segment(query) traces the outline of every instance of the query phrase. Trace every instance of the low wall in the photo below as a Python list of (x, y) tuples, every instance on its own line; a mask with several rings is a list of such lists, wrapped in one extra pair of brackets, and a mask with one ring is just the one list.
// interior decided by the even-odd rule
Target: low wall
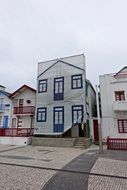
[(16, 145), (25, 145), (23, 146), (31, 144), (31, 137), (5, 137), (1, 136), (0, 139), (0, 144)]
[(36, 137), (32, 137), (32, 145), (35, 146), (44, 146), (59, 147), (72, 147), (74, 146), (75, 138), (48, 138)]

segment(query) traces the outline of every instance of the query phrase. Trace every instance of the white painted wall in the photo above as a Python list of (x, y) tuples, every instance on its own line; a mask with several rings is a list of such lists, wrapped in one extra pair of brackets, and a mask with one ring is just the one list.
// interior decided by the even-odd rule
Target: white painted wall
[(100, 76), (100, 87), (101, 99), (102, 117), (102, 129), (103, 137), (105, 140), (108, 136), (110, 137), (123, 138), (127, 138), (127, 134), (118, 133), (117, 119), (127, 119), (127, 111), (122, 111), (124, 112), (118, 111), (114, 111), (113, 105), (115, 100), (115, 91), (125, 91), (125, 104), (127, 100), (127, 78), (114, 78), (114, 74), (106, 74), (108, 75), (104, 75)]
[(16, 145), (25, 146), (31, 144), (31, 137), (0, 137), (0, 144)]
[[(23, 106), (32, 106), (36, 107), (35, 106), (36, 93), (33, 91), (29, 89), (27, 89), (15, 97), (12, 101), (12, 118), (16, 118), (16, 127), (17, 125), (17, 118), (16, 114), (13, 114), (13, 108), (15, 105), (15, 101), (17, 101), (17, 105), (16, 105), (18, 108), (19, 104), (19, 100), (21, 99), (25, 100), (23, 102)], [(35, 120), (35, 116), (33, 116), (32, 121), (31, 123), (31, 116), (26, 114), (21, 114), (20, 116), (22, 119), (22, 128), (31, 128), (31, 126), (34, 127)], [(27, 99), (28, 100), (32, 101), (29, 103), (27, 103)], [(11, 124), (12, 126), (12, 123)]]
[[(64, 132), (72, 126), (72, 105), (83, 105), (84, 107), (84, 112), (86, 112), (85, 95), (85, 82), (86, 76), (85, 71), (82, 70), (63, 63), (59, 61), (59, 62), (38, 78), (38, 80), (47, 79), (48, 79), (48, 83), (47, 92), (45, 93), (37, 93), (37, 100), (36, 107), (47, 107), (47, 122), (37, 122), (36, 120), (35, 134), (56, 134), (58, 133), (53, 133), (53, 108), (57, 106), (64, 106)], [(56, 78), (57, 77), (64, 77), (64, 101), (54, 101), (54, 78)], [(75, 66), (77, 66), (83, 69), (85, 68), (85, 59), (83, 55), (79, 55), (81, 56), (73, 56), (68, 58), (64, 58), (63, 60)], [(71, 76), (77, 74), (82, 74), (83, 78), (83, 88), (81, 89), (71, 89)], [(53, 61), (39, 63), (38, 75), (44, 71), (56, 61), (57, 60)]]
[[(12, 107), (12, 103), (10, 99), (5, 95), (3, 94), (5, 93), (0, 92), (0, 105), (3, 104), (4, 108), (5, 106), (4, 112), (0, 112), (0, 116), (2, 116), (2, 120), (0, 126), (1, 127), (3, 127), (3, 122), (4, 116), (8, 116), (9, 117), (8, 126), (9, 127), (10, 127), (11, 119), (11, 113), (12, 109), (11, 111)], [(7, 104), (11, 105), (9, 107), (5, 105)]]

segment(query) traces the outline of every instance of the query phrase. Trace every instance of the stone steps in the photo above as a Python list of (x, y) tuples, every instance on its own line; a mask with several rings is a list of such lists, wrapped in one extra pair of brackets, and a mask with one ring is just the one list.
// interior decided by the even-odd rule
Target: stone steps
[(74, 146), (76, 148), (85, 148), (85, 138), (76, 138)]

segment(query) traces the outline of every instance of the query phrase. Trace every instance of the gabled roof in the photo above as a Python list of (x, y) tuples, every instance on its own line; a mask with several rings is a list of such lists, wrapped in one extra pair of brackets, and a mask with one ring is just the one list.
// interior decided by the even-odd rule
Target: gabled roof
[(127, 66), (124, 67), (118, 72), (113, 76), (116, 78), (127, 78)]
[(23, 86), (22, 86), (17, 90), (9, 96), (12, 100), (14, 98), (27, 89), (28, 89), (36, 93), (36, 90), (24, 84)]
[(0, 89), (0, 93), (1, 93), (8, 97), (12, 94), (11, 93), (1, 90)]
[(54, 63), (44, 71), (40, 74), (39, 74), (37, 78), (38, 78), (45, 73), (51, 68), (59, 62), (61, 62), (62, 63), (70, 66), (81, 70), (84, 71), (85, 71), (85, 70), (79, 67), (64, 61), (60, 59), (56, 59), (58, 60)]

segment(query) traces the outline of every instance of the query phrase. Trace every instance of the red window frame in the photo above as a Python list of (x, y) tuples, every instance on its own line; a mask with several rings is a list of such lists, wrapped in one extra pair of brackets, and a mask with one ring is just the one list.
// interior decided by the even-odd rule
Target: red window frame
[(116, 91), (115, 94), (115, 100), (118, 101), (124, 101), (125, 99), (125, 95), (124, 91)]
[(117, 119), (118, 127), (118, 132), (121, 133), (127, 133), (127, 119), (119, 119), (118, 121)]

